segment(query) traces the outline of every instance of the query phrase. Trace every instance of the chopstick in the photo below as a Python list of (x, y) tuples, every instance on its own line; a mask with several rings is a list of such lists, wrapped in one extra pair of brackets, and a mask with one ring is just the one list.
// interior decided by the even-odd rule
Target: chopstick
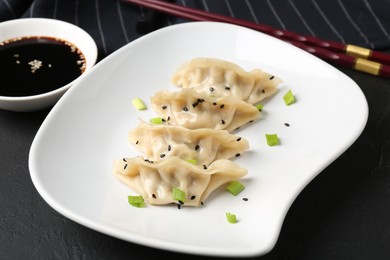
[(212, 13), (204, 11), (157, 0), (121, 0), (124, 2), (140, 5), (164, 13), (196, 21), (207, 21), (224, 22), (238, 25), (259, 31), (290, 43), (324, 60), (346, 67), (370, 74), (390, 78), (390, 66), (368, 59), (376, 59), (382, 61), (386, 61), (390, 63), (390, 55), (378, 52), (352, 45), (346, 45), (342, 43), (330, 41), (325, 41), (312, 36), (302, 36), (288, 31), (275, 29), (269, 26), (255, 23), (227, 16)]
[(254, 23), (249, 21), (242, 20), (232, 17), (215, 14), (204, 11), (182, 6), (163, 2), (160, 0), (147, 0), (145, 1), (131, 0), (124, 1), (127, 2), (136, 3), (140, 5), (178, 16), (182, 16), (185, 15), (187, 19), (198, 20), (197, 17), (205, 17), (202, 20), (224, 21), (225, 22), (239, 25), (260, 31), (269, 35), (285, 39), (301, 42), (307, 44), (312, 45), (346, 54), (379, 62), (386, 64), (390, 64), (390, 54), (388, 54), (349, 44), (345, 44), (333, 41), (327, 41), (308, 35), (303, 36), (290, 31), (275, 29), (272, 27), (266, 25)]

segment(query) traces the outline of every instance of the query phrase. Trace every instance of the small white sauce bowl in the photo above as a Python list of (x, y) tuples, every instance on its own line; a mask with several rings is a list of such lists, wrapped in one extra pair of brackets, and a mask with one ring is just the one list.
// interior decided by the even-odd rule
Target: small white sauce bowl
[[(96, 44), (92, 37), (84, 30), (77, 26), (67, 22), (59, 20), (44, 18), (24, 18), (22, 19), (18, 19), (6, 21), (0, 23), (0, 42), (2, 42), (13, 38), (29, 36), (43, 36), (62, 39), (63, 40), (73, 44), (81, 51), (85, 58), (86, 64), (85, 71), (77, 78), (71, 82), (63, 86), (60, 86), (54, 90), (46, 93), (28, 96), (20, 96), (16, 97), (10, 96), (0, 96), (0, 109), (21, 112), (30, 112), (45, 109), (55, 104), (61, 97), (74, 83), (74, 82), (87, 73), (95, 64), (97, 59), (98, 53)], [(12, 82), (1, 82), (0, 84), (12, 84)]]

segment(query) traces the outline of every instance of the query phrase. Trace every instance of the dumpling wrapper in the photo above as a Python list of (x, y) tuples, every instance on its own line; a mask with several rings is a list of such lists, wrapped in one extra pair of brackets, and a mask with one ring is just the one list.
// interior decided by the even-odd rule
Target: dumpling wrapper
[(193, 206), (197, 207), (208, 198), (211, 193), (223, 185), (235, 180), (239, 180), (247, 174), (247, 170), (238, 166), (237, 164), (230, 160), (224, 159), (218, 160), (214, 162), (205, 169), (201, 166), (197, 166), (190, 163), (177, 157), (171, 157), (161, 161), (152, 163), (147, 161), (141, 157), (135, 157), (131, 158), (126, 158), (115, 160), (114, 165), (113, 174), (123, 182), (131, 189), (142, 196), (148, 204), (157, 205), (164, 205), (173, 203), (178, 204), (178, 201), (174, 200), (172, 192), (173, 188), (178, 188), (184, 191), (186, 196), (183, 206)]
[(164, 119), (167, 124), (182, 126), (190, 129), (205, 128), (219, 129), (226, 130), (230, 132), (243, 126), (260, 118), (261, 112), (255, 106), (243, 101), (236, 97), (230, 96), (226, 96), (218, 98), (206, 97), (189, 88), (185, 88), (172, 93), (167, 90), (161, 90), (151, 97), (152, 108)]
[(278, 77), (259, 69), (255, 69), (251, 71), (246, 71), (236, 64), (225, 60), (210, 58), (195, 58), (181, 65), (173, 75), (171, 81), (175, 86), (185, 88), (192, 88), (199, 93), (204, 95), (217, 97), (228, 96), (235, 96), (242, 100), (252, 104), (256, 104), (265, 99), (273, 95), (278, 91), (277, 87), (283, 81)]
[(158, 125), (141, 122), (137, 127), (128, 132), (128, 140), (134, 146), (148, 159), (154, 161), (165, 159), (169, 157), (176, 156), (186, 160), (196, 160), (198, 165), (209, 165), (212, 161), (220, 159), (229, 159), (239, 155), (249, 148), (249, 142), (244, 138), (231, 134), (225, 130), (217, 130), (209, 128), (190, 129), (179, 126), (166, 125), (162, 124)]

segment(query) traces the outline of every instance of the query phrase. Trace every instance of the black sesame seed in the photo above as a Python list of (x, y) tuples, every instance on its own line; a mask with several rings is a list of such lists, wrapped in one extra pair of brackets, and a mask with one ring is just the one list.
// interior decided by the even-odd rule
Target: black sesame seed
[(156, 194), (153, 193), (152, 196), (155, 200), (157, 198), (156, 195)]
[(168, 116), (167, 119), (168, 122), (170, 120), (170, 116)]
[(213, 92), (214, 90), (215, 89), (211, 87), (209, 88), (210, 92)]
[(289, 127), (291, 125), (288, 123), (284, 123), (285, 126)]
[(189, 198), (192, 200), (193, 200), (197, 197), (194, 195), (193, 195)]
[(124, 171), (127, 167), (127, 164), (124, 165)]
[(203, 206), (204, 205), (203, 201), (199, 203), (202, 205)]
[(161, 153), (160, 158), (164, 158), (165, 156), (165, 154), (162, 154)]
[(223, 104), (219, 106), (221, 107), (219, 108), (224, 108), (224, 104)]
[(163, 118), (162, 117), (162, 122), (166, 122), (167, 121)]
[(215, 102), (213, 102), (214, 107), (216, 105), (218, 104)]
[(163, 109), (165, 110), (167, 107), (166, 105), (163, 105), (162, 108)]
[(238, 153), (234, 156), (237, 157), (241, 156), (240, 155), (240, 153)]
[(221, 123), (224, 124), (225, 124), (225, 122), (222, 118), (221, 120)]
[(255, 121), (251, 120), (248, 122), (251, 123)]
[(207, 166), (205, 165), (203, 165), (203, 169), (207, 170)]
[(240, 137), (235, 140), (238, 142), (241, 140), (241, 137)]
[(196, 102), (191, 105), (194, 107), (194, 108), (200, 103)]
[(243, 198), (244, 201), (248, 201), (248, 198)]
[(269, 78), (270, 80), (274, 79), (274, 76), (272, 76)]
[(181, 209), (182, 204), (181, 206), (181, 204), (177, 204), (177, 208), (180, 209)]
[(225, 87), (225, 90), (230, 90), (230, 87)]
[(168, 151), (171, 151), (171, 147), (172, 146), (168, 145)]
[(137, 145), (139, 142), (139, 140), (137, 140), (136, 143)]
[(126, 162), (127, 162), (126, 158), (123, 158), (123, 161)]
[(200, 147), (201, 146), (197, 145), (195, 146), (195, 150), (198, 150)]
[(183, 201), (179, 200), (178, 199), (178, 203), (181, 205), (185, 204), (184, 203)]
[(265, 89), (264, 90), (263, 88), (262, 93), (265, 93)]
[(183, 107), (183, 109), (184, 111), (188, 111), (188, 108), (187, 107)]

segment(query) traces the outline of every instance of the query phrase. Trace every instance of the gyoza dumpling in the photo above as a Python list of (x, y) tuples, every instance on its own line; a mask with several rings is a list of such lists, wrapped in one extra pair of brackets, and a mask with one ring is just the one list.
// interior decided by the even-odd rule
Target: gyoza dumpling
[(164, 118), (166, 123), (173, 125), (177, 125), (192, 129), (203, 128), (224, 129), (230, 132), (242, 126), (259, 118), (261, 114), (259, 110), (254, 106), (233, 96), (226, 96), (218, 98), (206, 97), (194, 91), (193, 89), (186, 88), (175, 92), (171, 92), (164, 90), (157, 92), (151, 99), (152, 107), (158, 114)]
[(283, 81), (281, 79), (264, 71), (257, 69), (247, 72), (234, 63), (223, 60), (210, 58), (195, 58), (188, 62), (181, 65), (172, 78), (172, 83), (176, 86), (184, 88), (193, 88), (199, 93), (209, 96), (219, 97), (224, 96), (235, 96), (251, 104), (255, 104), (273, 95), (277, 92), (277, 85)]
[(148, 160), (156, 161), (170, 157), (177, 156), (186, 160), (195, 160), (197, 165), (209, 165), (212, 161), (220, 159), (229, 159), (239, 155), (249, 148), (249, 142), (244, 138), (231, 134), (225, 130), (217, 130), (209, 128), (190, 129), (179, 126), (167, 125), (160, 124), (158, 125), (141, 122), (138, 126), (130, 131), (128, 135), (129, 142), (135, 146)]
[(172, 192), (173, 188), (178, 188), (185, 192), (186, 197), (183, 206), (198, 206), (207, 199), (207, 198), (214, 190), (231, 181), (240, 179), (247, 174), (247, 170), (240, 167), (232, 161), (225, 159), (218, 160), (214, 162), (206, 168), (194, 165), (177, 157), (171, 157), (161, 161), (152, 163), (140, 157), (126, 158), (114, 161), (114, 167), (113, 174), (126, 184), (131, 189), (141, 195), (147, 203), (151, 204), (160, 205), (174, 203), (179, 203), (173, 197)]

